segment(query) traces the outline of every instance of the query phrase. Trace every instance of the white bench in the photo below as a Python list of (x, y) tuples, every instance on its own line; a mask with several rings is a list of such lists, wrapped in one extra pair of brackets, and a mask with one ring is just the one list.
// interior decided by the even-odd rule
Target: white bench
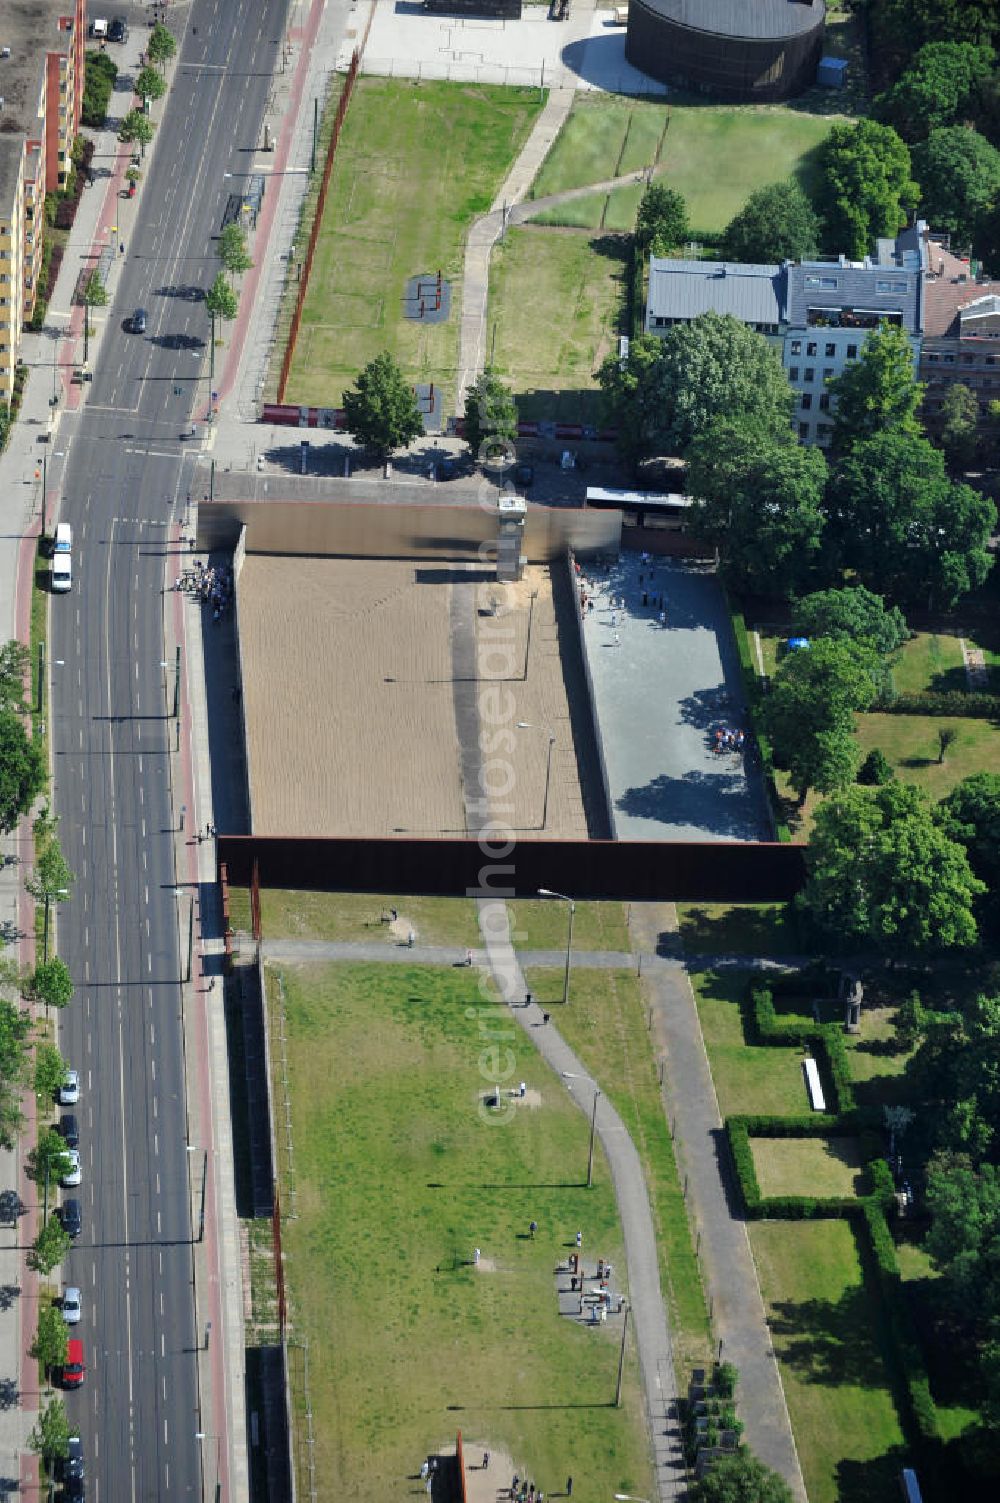
[(812, 1108), (817, 1111), (824, 1111), (826, 1104), (821, 1084), (817, 1062), (814, 1058), (808, 1057), (803, 1060), (803, 1068), (807, 1091)]

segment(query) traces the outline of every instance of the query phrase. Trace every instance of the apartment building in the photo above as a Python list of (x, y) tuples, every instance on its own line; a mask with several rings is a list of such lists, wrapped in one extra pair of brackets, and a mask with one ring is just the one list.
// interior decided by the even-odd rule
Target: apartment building
[(855, 263), (842, 256), (836, 260), (757, 265), (651, 258), (645, 332), (659, 336), (676, 323), (688, 321), (709, 310), (731, 314), (766, 337), (779, 351), (796, 399), (794, 422), (801, 442), (826, 446), (831, 440), (833, 399), (827, 384), (859, 355), (869, 332), (886, 323), (904, 328), (910, 337), (916, 369), (922, 336), (922, 274), (926, 261), (926, 226), (920, 221), (894, 239), (879, 240), (875, 254)]
[(980, 420), (987, 418), (989, 402), (1000, 399), (1000, 281), (974, 278), (968, 261), (954, 255), (944, 241), (927, 240), (927, 270), (925, 280), (925, 323), (918, 375), (926, 385), (922, 415), (931, 431), (938, 425), (943, 401), (949, 387), (961, 382), (977, 397)]
[(0, 400), (10, 402), (24, 321), (30, 318), (37, 298), (45, 234), (44, 194), (64, 187), (70, 170), (72, 145), (79, 129), (83, 95), (86, 0), (5, 0), (0, 9)]

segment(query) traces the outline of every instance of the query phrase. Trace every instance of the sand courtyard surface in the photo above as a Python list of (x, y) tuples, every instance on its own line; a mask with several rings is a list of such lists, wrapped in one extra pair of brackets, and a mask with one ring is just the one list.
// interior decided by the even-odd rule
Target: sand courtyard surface
[[(239, 578), (238, 600), (253, 833), (292, 836), (447, 836), (478, 830), (490, 814), (523, 837), (587, 838), (587, 829), (549, 569), (531, 566), (517, 585), (499, 585), (493, 571), (478, 564), (248, 555)], [(545, 774), (552, 735), (551, 776)], [(492, 797), (482, 804), (484, 782)]]

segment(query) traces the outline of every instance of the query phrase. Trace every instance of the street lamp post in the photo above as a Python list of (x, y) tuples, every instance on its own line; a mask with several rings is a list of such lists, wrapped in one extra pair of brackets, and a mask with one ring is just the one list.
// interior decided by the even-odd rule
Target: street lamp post
[(50, 903), (54, 900), (59, 900), (69, 896), (69, 889), (63, 888), (50, 891), (46, 890), (44, 897), (43, 951), (43, 964), (47, 962), (48, 954)]
[(620, 1407), (622, 1391), (626, 1337), (630, 1305), (626, 1301), (623, 1306), (623, 1324), (617, 1376), (615, 1407)]
[(568, 925), (564, 976), (563, 1005), (567, 1004), (569, 1000), (569, 993), (575, 902), (566, 895), (547, 889), (538, 889), (538, 895), (545, 897), (551, 897), (566, 902), (568, 906)]
[[(221, 1438), (217, 1435), (204, 1432), (195, 1432), (195, 1439), (204, 1444), (205, 1441), (214, 1441), (216, 1449), (216, 1478), (213, 1496), (216, 1503), (220, 1503), (221, 1497), (221, 1467), (220, 1463), (221, 1451)], [(203, 1496), (206, 1496), (204, 1461), (202, 1468), (203, 1482)]]
[(547, 824), (547, 814), (549, 802), (553, 748), (555, 743), (555, 735), (549, 728), (538, 726), (534, 723), (526, 722), (517, 722), (517, 728), (539, 728), (545, 730), (548, 737), (546, 768), (541, 824), (536, 828), (544, 830)]

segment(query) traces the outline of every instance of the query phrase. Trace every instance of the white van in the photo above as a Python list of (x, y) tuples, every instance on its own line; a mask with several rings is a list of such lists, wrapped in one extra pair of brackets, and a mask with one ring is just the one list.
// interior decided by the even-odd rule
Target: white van
[(52, 562), (51, 575), (51, 587), (53, 592), (69, 592), (72, 586), (72, 574), (71, 555), (66, 552), (54, 554)]
[(53, 546), (53, 553), (70, 553), (72, 548), (72, 529), (69, 523), (61, 522), (56, 525)]

